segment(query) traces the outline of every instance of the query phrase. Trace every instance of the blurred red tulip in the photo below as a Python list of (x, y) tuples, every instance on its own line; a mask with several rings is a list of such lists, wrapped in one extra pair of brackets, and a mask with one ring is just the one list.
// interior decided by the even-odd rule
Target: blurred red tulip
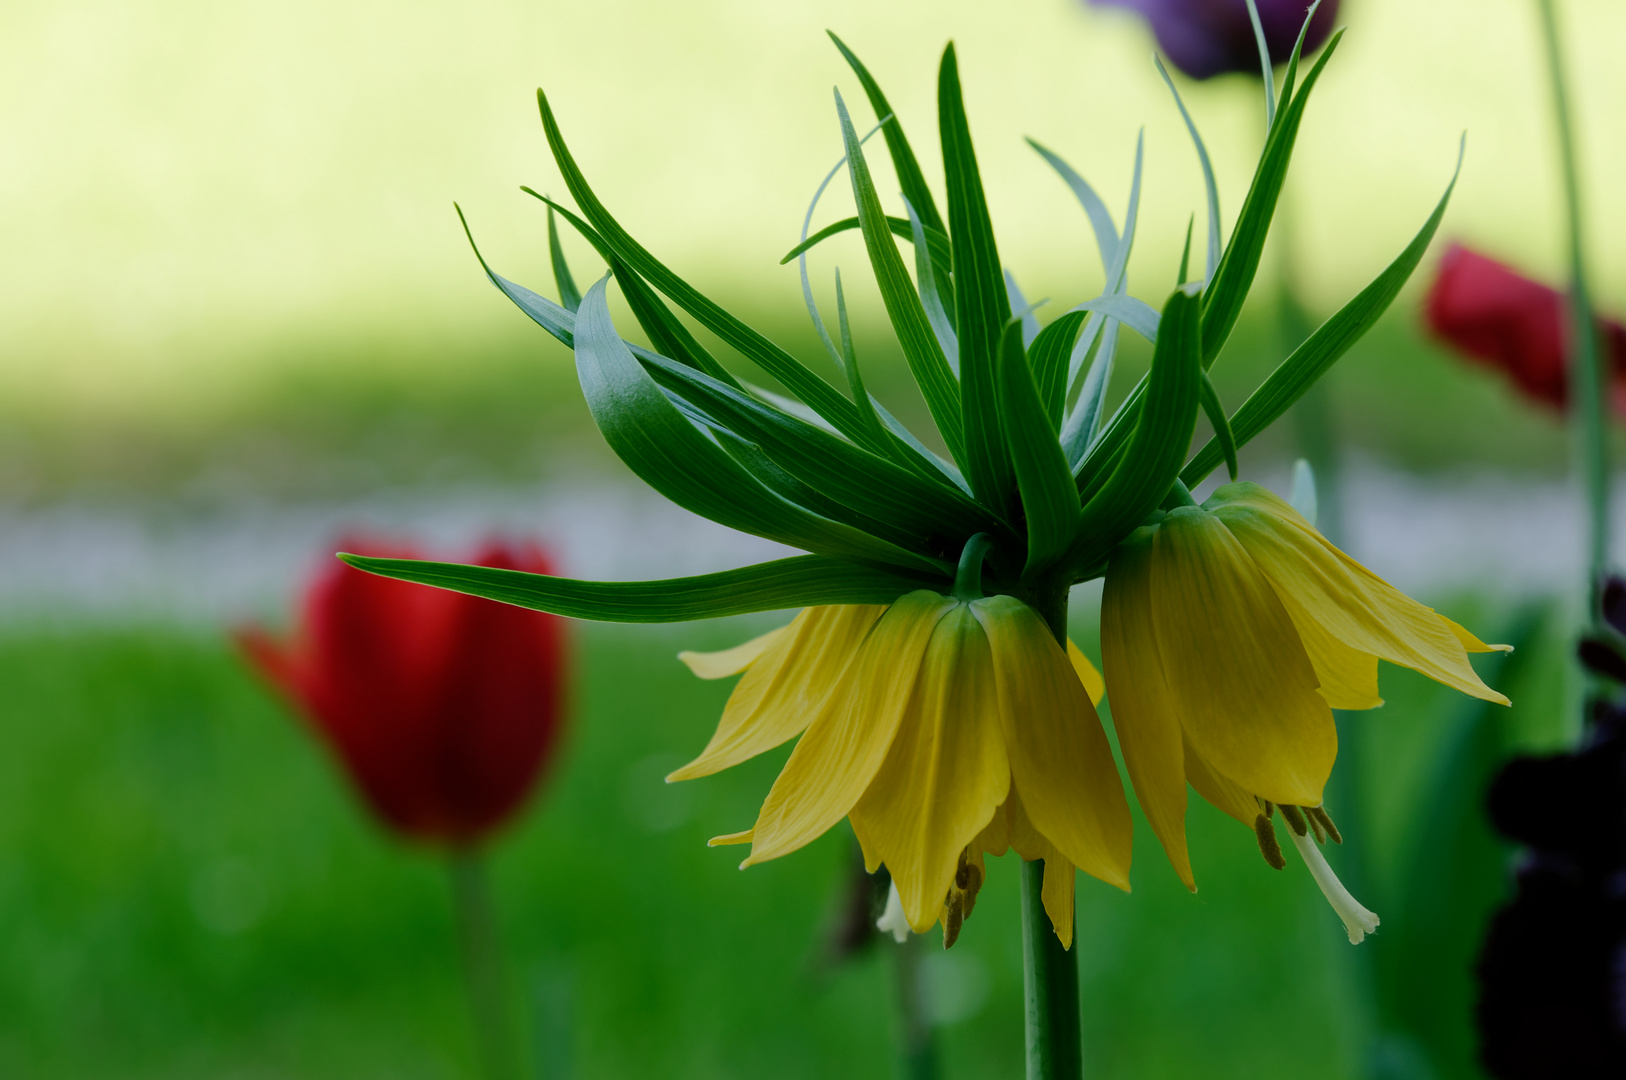
[[(457, 593), (367, 574), (333, 560), (306, 589), (300, 624), (290, 642), (279, 642), (257, 627), (237, 633), (238, 644), (254, 664), (301, 709), (338, 757), (371, 807), (390, 828), (412, 839), (450, 847), (472, 846), (508, 819), (526, 799), (558, 742), (563, 711), (564, 619)], [(489, 542), (470, 561), (483, 565), (541, 573), (553, 571), (538, 547)], [(346, 537), (340, 550), (396, 557), (420, 557), (411, 550)]]
[[(1454, 243), (1444, 255), (1426, 302), (1426, 321), (1432, 333), (1466, 356), (1505, 373), (1526, 397), (1561, 411), (1567, 403), (1569, 318), (1566, 297), (1556, 289), (1524, 277), (1502, 263)], [(1626, 416), (1626, 326), (1615, 320), (1599, 320), (1598, 325), (1603, 361), (1608, 366), (1616, 412)]]

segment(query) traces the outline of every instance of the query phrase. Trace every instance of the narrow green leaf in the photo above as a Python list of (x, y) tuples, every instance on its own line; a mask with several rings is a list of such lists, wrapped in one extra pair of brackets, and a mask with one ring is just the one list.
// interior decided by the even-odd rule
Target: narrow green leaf
[(1074, 310), (1063, 315), (1044, 328), (1034, 340), (1028, 351), (1029, 359), (1040, 400), (1051, 432), (1056, 434), (1061, 428), (1065, 401), (1068, 359), (1081, 327), (1088, 317), (1088, 313)]
[(1257, 272), (1261, 254), (1288, 169), (1300, 124), (1311, 92), (1341, 40), (1343, 30), (1334, 35), (1306, 79), (1303, 89), (1283, 108), (1269, 135), (1252, 183), (1231, 236), (1203, 298), (1202, 325), (1204, 367), (1211, 366), (1232, 331)]
[(1126, 448), (1106, 481), (1084, 506), (1077, 537), (1065, 560), (1077, 573), (1094, 567), (1162, 501), (1177, 476), (1192, 439), (1201, 390), (1200, 299), (1183, 288), (1172, 293), (1162, 312), (1161, 331), (1147, 380), (1145, 398)]
[(1271, 62), (1268, 45), (1255, 0), (1246, 0), (1248, 12), (1260, 59), (1267, 117), (1267, 130), (1274, 124), (1277, 108), (1275, 95), (1273, 66)]
[(1026, 141), (1058, 174), (1067, 185), (1081, 205), (1090, 221), (1104, 273), (1110, 274), (1119, 244), (1119, 236), (1110, 213), (1103, 201), (1087, 181), (1059, 156), (1030, 136)]
[[(929, 568), (930, 562), (849, 526), (825, 519), (774, 495), (701, 431), (667, 397), (615, 331), (606, 305), (607, 276), (590, 288), (576, 317), (574, 332), (578, 376), (591, 413), (610, 446), (637, 476), (678, 505), (726, 526), (824, 554), (869, 558)], [(700, 380), (708, 377), (663, 357), (657, 359)]]
[(636, 623), (689, 621), (755, 612), (831, 604), (889, 604), (899, 596), (920, 588), (948, 589), (950, 580), (903, 574), (892, 570), (818, 555), (799, 556), (706, 575), (652, 581), (596, 582), (546, 576), (511, 570), (424, 561), (375, 558), (343, 553), (337, 557), (359, 569), (383, 576), (438, 587), (571, 618)]
[(905, 204), (911, 230), (911, 241), (915, 254), (917, 291), (928, 320), (943, 352), (954, 373), (958, 377), (958, 345), (953, 311), (955, 300), (949, 275), (939, 273), (941, 267), (952, 263), (952, 252), (947, 250), (947, 237), (943, 238), (945, 253), (941, 262), (933, 251), (928, 249), (929, 240), (914, 208), (905, 197)]
[(1158, 311), (1139, 299), (1124, 293), (1109, 293), (1077, 304), (1074, 310), (1100, 313), (1127, 325), (1138, 333), (1150, 343), (1155, 344), (1158, 339), (1160, 316)]
[(737, 387), (741, 385), (734, 375), (726, 370), (677, 318), (653, 290), (621, 259), (596, 230), (573, 212), (527, 186), (522, 186), (521, 190), (547, 204), (550, 224), (556, 212), (592, 244), (609, 265), (635, 317), (659, 353), (677, 360)]
[[(810, 235), (795, 246), (779, 261), (781, 266), (809, 251), (820, 243), (844, 232), (860, 228), (860, 219), (856, 216), (839, 220)], [(927, 249), (934, 261), (946, 265), (951, 265), (950, 241), (947, 234), (923, 226)], [(915, 238), (909, 219), (887, 215), (885, 220), (892, 233), (900, 238), (914, 242)]]
[(495, 273), (483, 257), (461, 208), (454, 202), (454, 207), (473, 251), (488, 279), (530, 318), (557, 340), (568, 347), (574, 348), (574, 314), (560, 305)]
[(863, 64), (838, 36), (831, 32), (829, 36), (859, 79), (878, 120), (884, 123), (884, 133), (893, 165), (904, 195), (915, 207), (923, 223), (932, 230), (946, 234), (946, 228), (901, 125), (878, 84)]
[[(1236, 445), (1244, 445), (1274, 422), (1372, 327), (1394, 300), (1419, 263), (1442, 220), (1461, 170), (1465, 138), (1453, 177), (1431, 216), (1404, 251), (1368, 286), (1326, 322), (1265, 380), (1231, 418)], [(1181, 473), (1188, 486), (1194, 486), (1223, 460), (1223, 449), (1212, 440), (1196, 454)]]
[(560, 298), (561, 305), (573, 313), (580, 307), (581, 295), (570, 272), (558, 235), (553, 209), (550, 205), (547, 218), (548, 236), (551, 264)]
[(1234, 482), (1238, 476), (1237, 444), (1227, 414), (1208, 373), (1204, 371), (1200, 380), (1201, 406), (1215, 432), (1215, 438), (1220, 444), (1228, 470), (1229, 478)]
[(1012, 318), (1002, 334), (998, 373), (998, 403), (1002, 414), (1027, 527), (1028, 555), (1022, 579), (1031, 582), (1049, 570), (1074, 542), (1080, 511), (1079, 495), (1034, 378), (1023, 344), (1020, 321)]
[(712, 332), (762, 368), (850, 438), (861, 438), (862, 425), (856, 406), (790, 354), (704, 296), (639, 245), (610, 214), (591, 189), (569, 151), (545, 95), (538, 90), (538, 102), (549, 145), (571, 193), (587, 218), (617, 255), (648, 282)]
[[(802, 242), (795, 253), (783, 262), (794, 256), (797, 260), (799, 277), (805, 308), (819, 338), (827, 353), (839, 368), (843, 365), (843, 359), (829, 333), (813, 296), (807, 261), (805, 244), (818, 203), (829, 185), (846, 165), (846, 156), (844, 152), (817, 187), (806, 212), (800, 234)], [(880, 129), (878, 125), (858, 140), (863, 144)], [(856, 227), (857, 219), (853, 217), (853, 222)]]
[(1204, 180), (1207, 209), (1207, 242), (1205, 268), (1205, 281), (1212, 279), (1217, 269), (1221, 255), (1221, 225), (1217, 186), (1210, 158), (1203, 140), (1197, 127), (1165, 66), (1160, 58), (1154, 55), (1154, 61), (1163, 80), (1173, 96), (1193, 143), (1198, 156)]
[(649, 372), (661, 385), (694, 404), (742, 437), (754, 442), (792, 474), (840, 504), (862, 514), (889, 522), (916, 538), (910, 548), (942, 554), (941, 538), (962, 541), (977, 531), (1007, 531), (985, 509), (948, 483), (929, 479), (821, 429), (790, 417), (690, 368), (657, 358), (646, 362)]
[[(1062, 444), (1070, 462), (1082, 460), (1099, 432), (1106, 394), (1113, 372), (1121, 322), (1108, 319), (1101, 333), (1094, 360), (1084, 381), (1074, 408), (1063, 427)], [(1092, 314), (1092, 320), (1101, 317)]]
[(838, 320), (839, 345), (853, 400), (857, 404), (866, 426), (872, 433), (875, 442), (881, 445), (888, 445), (885, 429), (876, 413), (872, 400), (865, 387), (852, 340), (839, 267), (834, 274)]
[(952, 456), (963, 465), (966, 453), (961, 415), (960, 386), (941, 349), (891, 236), (863, 152), (838, 90), (835, 97), (855, 198), (868, 255), (885, 305), (902, 350), (932, 416)]
[(943, 51), (938, 84), (939, 125), (948, 195), (948, 216), (955, 271), (956, 318), (966, 455), (961, 464), (978, 500), (1008, 519), (1016, 492), (1015, 477), (1001, 425), (995, 391), (995, 371), (1001, 334), (1011, 312), (963, 102), (953, 43)]
[(1049, 301), (1042, 300), (1034, 304), (1029, 304), (1015, 279), (1012, 271), (1006, 266), (1003, 273), (1008, 305), (1022, 326), (1022, 340), (1024, 348), (1030, 346), (1040, 333), (1040, 326), (1034, 311)]
[(1286, 70), (1281, 96), (1282, 101), (1290, 101), (1293, 97), (1298, 66), (1300, 61), (1305, 40), (1312, 22), (1322, 0), (1314, 0), (1308, 8)]

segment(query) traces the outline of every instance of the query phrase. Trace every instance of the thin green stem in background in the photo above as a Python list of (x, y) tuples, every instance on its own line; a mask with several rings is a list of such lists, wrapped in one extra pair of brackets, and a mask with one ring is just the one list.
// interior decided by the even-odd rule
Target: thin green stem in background
[(503, 967), (484, 860), (478, 851), (462, 848), (451, 853), (448, 860), (463, 963), (484, 1076), (489, 1080), (514, 1080), (518, 1077), (506, 1006)]
[[(1024, 966), (1026, 1080), (1081, 1080), (1083, 1072), (1077, 958), (1062, 946), (1042, 902), (1044, 861), (1032, 861), (1021, 864), (1022, 935)], [(1067, 584), (1054, 584), (1037, 596), (1037, 607), (1062, 649), (1066, 649), (1069, 590)]]
[(1571, 378), (1573, 417), (1577, 432), (1577, 445), (1590, 515), (1589, 558), (1590, 617), (1595, 624), (1600, 616), (1598, 596), (1609, 558), (1609, 471), (1604, 387), (1595, 322), (1587, 279), (1576, 148), (1565, 80), (1565, 66), (1553, 0), (1538, 0), (1551, 84), (1555, 123), (1558, 132), (1569, 244), (1572, 354)]

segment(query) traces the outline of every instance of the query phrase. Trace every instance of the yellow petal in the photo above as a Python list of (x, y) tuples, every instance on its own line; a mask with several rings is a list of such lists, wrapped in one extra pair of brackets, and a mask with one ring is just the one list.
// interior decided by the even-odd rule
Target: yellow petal
[(1013, 784), (1006, 806), (1011, 845), (1026, 862), (1044, 861), (1044, 877), (1041, 892), (1041, 901), (1064, 949), (1070, 949), (1074, 933), (1074, 904), (1076, 867), (1031, 823), (1017, 790)]
[(1317, 676), (1321, 695), (1333, 709), (1364, 710), (1383, 705), (1378, 686), (1378, 658), (1374, 655), (1354, 649), (1335, 638), (1288, 593), (1277, 592), (1292, 620)]
[(752, 843), (754, 830), (747, 830), (715, 837), (708, 841), (708, 846), (712, 847)]
[(1217, 517), (1196, 506), (1170, 512), (1155, 533), (1151, 575), (1152, 608), (1162, 666), (1186, 736), (1203, 759), (1250, 791), (1274, 802), (1318, 806), (1336, 754), (1336, 732), (1328, 705), (1318, 692), (1316, 675), (1286, 609), (1248, 553)]
[(923, 589), (900, 597), (875, 625), (861, 646), (836, 692), (828, 695), (773, 785), (756, 821), (752, 851), (742, 866), (762, 862), (793, 851), (819, 836), (851, 811), (882, 764), (914, 691), (920, 664), (937, 622), (957, 601)]
[(1474, 653), (1501, 652), (1513, 652), (1514, 646), (1505, 644), (1487, 644), (1482, 641), (1464, 627), (1450, 619), (1435, 612), (1436, 616), (1441, 620), (1464, 647), (1467, 652)]
[(1071, 663), (1093, 704), (1098, 706), (1104, 698), (1106, 687), (1104, 678), (1074, 642), (1069, 639), (1067, 643), (1067, 654)]
[(938, 620), (920, 666), (918, 681), (883, 764), (848, 816), (871, 869), (884, 862), (899, 893), (906, 919), (918, 934), (937, 921), (961, 854), (985, 827), (1010, 790), (1010, 771), (997, 718), (996, 690), (990, 646), (981, 626), (965, 605), (958, 605)]
[(1463, 643), (1443, 618), (1397, 590), (1327, 542), (1278, 498), (1250, 484), (1244, 498), (1229, 499), (1223, 487), (1210, 501), (1214, 513), (1241, 542), (1279, 594), (1291, 596), (1300, 609), (1346, 646), (1411, 668), (1474, 697), (1505, 704), (1508, 699), (1484, 685), (1469, 663)]
[(1115, 764), (1097, 714), (1070, 662), (1036, 611), (1011, 596), (996, 596), (975, 601), (969, 606), (988, 635), (998, 691), (998, 711), (1014, 784), (1021, 788), (1023, 805), (1033, 825), (1073, 864), (1106, 882), (1127, 889), (1133, 826)]
[(1198, 756), (1188, 742), (1184, 749), (1186, 773), (1192, 787), (1213, 806), (1251, 828), (1261, 809), (1255, 797), (1239, 785), (1214, 771)]
[(1185, 836), (1186, 780), (1183, 765), (1183, 735), (1159, 654), (1152, 614), (1150, 590), (1152, 530), (1143, 528), (1115, 550), (1107, 572), (1101, 610), (1102, 661), (1110, 678), (1111, 714), (1124, 760), (1140, 805), (1178, 876), (1188, 889), (1195, 889)]
[[(731, 695), (711, 741), (696, 759), (667, 776), (669, 782), (709, 775), (780, 745), (805, 729), (840, 679), (867, 633), (886, 608), (879, 606), (837, 605), (807, 608), (763, 648)], [(756, 645), (773, 633), (748, 644)]]
[(710, 680), (720, 679), (743, 672), (764, 653), (769, 647), (789, 633), (808, 613), (804, 611), (797, 616), (797, 620), (729, 649), (712, 652), (683, 651), (678, 654), (678, 659), (690, 668), (691, 672), (700, 678)]

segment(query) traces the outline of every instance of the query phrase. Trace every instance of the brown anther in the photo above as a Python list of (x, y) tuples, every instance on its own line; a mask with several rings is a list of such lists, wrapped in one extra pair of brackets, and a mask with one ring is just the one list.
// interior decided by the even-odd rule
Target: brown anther
[(983, 872), (975, 863), (966, 865), (966, 883), (963, 887), (962, 903), (965, 917), (969, 918), (974, 909), (977, 897), (984, 880)]
[(1327, 833), (1309, 806), (1302, 808), (1306, 821), (1318, 844), (1325, 845), (1327, 838)]
[(1270, 819), (1274, 813), (1274, 804), (1255, 795), (1256, 802), (1260, 807), (1266, 819)]
[(1307, 813), (1313, 822), (1319, 823), (1320, 829), (1337, 844), (1342, 844), (1343, 840), (1338, 829), (1333, 821), (1322, 806), (1306, 808)]
[(952, 948), (959, 936), (963, 922), (964, 915), (962, 911), (957, 897), (951, 892), (945, 902), (945, 910), (942, 918), (943, 934), (943, 946), (945, 950)]
[(1282, 870), (1286, 865), (1272, 822), (1267, 814), (1261, 814), (1256, 817), (1254, 825), (1257, 841), (1263, 858), (1273, 869)]
[(969, 881), (970, 867), (967, 861), (967, 851), (963, 850), (960, 854), (954, 880), (955, 888), (963, 891), (967, 889)]
[(1280, 809), (1284, 819), (1295, 834), (1300, 837), (1306, 836), (1309, 831), (1309, 827), (1299, 807), (1287, 804), (1281, 804)]

